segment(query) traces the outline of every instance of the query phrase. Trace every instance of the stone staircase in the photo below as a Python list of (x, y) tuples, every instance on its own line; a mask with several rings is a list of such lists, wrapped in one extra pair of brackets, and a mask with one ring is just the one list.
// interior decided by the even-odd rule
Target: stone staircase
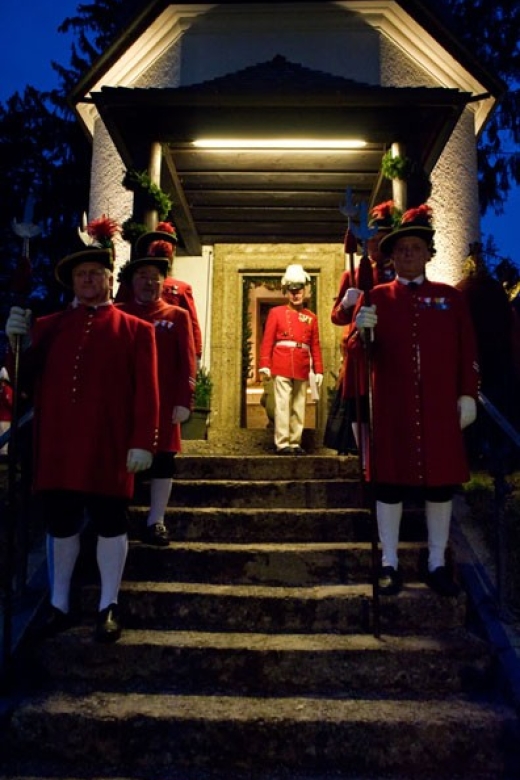
[(187, 455), (180, 456), (167, 522), (174, 540), (167, 548), (152, 548), (138, 542), (146, 485), (137, 491), (132, 523), (132, 542), (120, 600), (126, 630), (118, 644), (104, 647), (92, 641), (93, 614), (97, 604), (97, 585), (88, 577), (82, 592), (84, 623), (59, 637), (27, 648), (24, 666), (34, 681), (19, 698), (2, 728), (3, 778), (140, 778), (144, 780), (277, 780), (470, 778), (477, 780), (519, 777), (517, 717), (493, 685), (493, 655), (487, 643), (471, 629), (466, 597), (441, 599), (422, 584), (418, 575), (425, 534), (423, 514), (411, 508), (404, 519), (401, 559), (406, 585), (400, 596), (381, 600), (380, 637), (374, 637), (370, 579), (370, 516), (360, 506), (356, 459), (317, 454), (301, 458), (278, 458), (263, 454), (244, 456)]

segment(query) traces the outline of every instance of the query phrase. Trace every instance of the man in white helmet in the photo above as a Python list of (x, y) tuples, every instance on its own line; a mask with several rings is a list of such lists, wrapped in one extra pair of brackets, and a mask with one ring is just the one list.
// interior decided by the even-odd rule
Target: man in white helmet
[(287, 299), (287, 304), (272, 308), (267, 318), (261, 347), (259, 372), (265, 376), (273, 378), (275, 402), (274, 439), (277, 455), (302, 455), (306, 453), (301, 446), (305, 417), (306, 396), (311, 365), (316, 377), (316, 384), (319, 390), (323, 380), (323, 364), (320, 346), (317, 316), (304, 306), (310, 278), (301, 265), (295, 264), (288, 266), (281, 281), (282, 290)]

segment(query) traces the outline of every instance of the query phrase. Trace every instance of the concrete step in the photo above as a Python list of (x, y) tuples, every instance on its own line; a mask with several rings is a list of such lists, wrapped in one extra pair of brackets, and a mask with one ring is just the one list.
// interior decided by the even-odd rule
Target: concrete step
[(235, 771), (291, 769), (308, 773), (345, 770), (372, 778), (379, 773), (400, 773), (405, 778), (431, 776), (472, 778), (486, 771), (489, 778), (505, 777), (508, 755), (504, 756), (504, 744), (513, 750), (518, 741), (518, 720), (513, 713), (499, 704), (450, 698), (445, 701), (408, 699), (344, 699), (309, 696), (296, 697), (246, 696), (201, 696), (105, 691), (101, 689), (85, 696), (58, 692), (21, 705), (14, 715), (7, 735), (13, 750), (24, 756), (37, 754), (43, 759), (56, 758), (76, 766), (96, 761), (117, 767), (119, 774), (130, 771), (133, 777), (151, 777), (154, 770), (167, 779), (169, 767), (228, 769), (230, 779)]
[[(131, 545), (124, 579), (134, 581), (140, 580), (197, 582), (262, 585), (303, 586), (352, 583), (361, 581), (369, 582), (371, 577), (371, 544), (354, 542), (324, 543), (252, 543), (186, 542), (170, 542), (168, 547), (158, 548), (133, 542)], [(400, 567), (406, 581), (413, 581), (418, 579), (424, 544), (416, 543), (402, 543), (400, 550)]]
[(176, 456), (176, 478), (199, 480), (218, 479), (223, 480), (230, 479), (251, 481), (279, 479), (284, 480), (317, 479), (342, 479), (359, 481), (359, 465), (358, 458), (353, 456), (315, 455), (308, 455), (304, 457), (285, 457), (265, 455), (244, 457), (220, 455), (206, 456), (187, 455), (183, 453)]
[[(341, 479), (320, 479), (260, 480), (250, 481), (233, 479), (230, 472), (227, 479), (196, 480), (192, 479), (175, 479), (169, 505), (174, 507), (195, 506), (258, 508), (294, 507), (295, 508), (320, 509), (360, 506), (359, 487), (358, 483)], [(135, 496), (135, 503), (147, 503), (148, 492), (146, 483), (136, 487)]]
[(378, 639), (366, 634), (337, 635), (327, 634), (283, 634), (126, 630), (118, 643), (107, 647), (91, 641), (91, 627), (79, 626), (60, 637), (42, 643), (35, 661), (47, 688), (83, 692), (95, 690), (116, 691), (122, 688), (143, 692), (208, 695), (281, 696), (309, 695), (348, 699), (355, 697), (373, 698), (390, 697), (413, 699), (426, 697), (441, 700), (448, 696), (470, 694), (476, 682), (491, 686), (492, 660), (488, 644), (460, 629), (429, 636), (388, 636)]
[[(199, 503), (189, 506), (169, 507), (164, 518), (173, 540), (179, 541), (262, 542), (329, 542), (368, 541), (371, 537), (371, 516), (368, 510), (346, 506), (338, 508), (274, 508), (266, 507), (258, 508), (219, 506), (203, 506)], [(405, 541), (426, 540), (426, 528), (423, 510), (408, 509), (404, 512), (401, 525), (401, 539)], [(135, 539), (141, 537), (148, 513), (148, 506), (134, 505), (131, 509), (131, 533)], [(203, 499), (203, 494), (198, 494), (199, 502)]]
[[(368, 584), (323, 585), (308, 587), (296, 586), (292, 587), (179, 582), (125, 581), (119, 594), (124, 626), (130, 628), (166, 630), (272, 633), (282, 632), (301, 633), (348, 633), (372, 632), (372, 587)], [(466, 617), (466, 596), (462, 593), (455, 599), (440, 598), (422, 583), (413, 582), (406, 585), (398, 596), (381, 598), (381, 625), (384, 633), (416, 632), (424, 634), (464, 626)], [(82, 589), (82, 604), (87, 615), (94, 615), (98, 601), (98, 588), (93, 586)]]

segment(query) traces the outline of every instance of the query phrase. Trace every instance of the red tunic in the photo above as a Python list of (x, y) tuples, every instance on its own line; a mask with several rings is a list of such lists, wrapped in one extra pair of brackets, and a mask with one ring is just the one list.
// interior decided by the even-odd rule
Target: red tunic
[[(286, 305), (271, 308), (267, 318), (260, 353), (260, 368), (270, 368), (271, 374), (299, 380), (308, 380), (312, 356), (313, 369), (315, 373), (323, 374), (323, 364), (319, 340), (318, 320), (315, 314), (308, 309), (296, 310)], [(305, 346), (286, 346), (277, 344), (281, 341), (292, 341)]]
[(202, 354), (202, 341), (201, 330), (198, 319), (192, 288), (189, 284), (180, 280), (167, 277), (164, 283), (162, 295), (164, 300), (169, 304), (180, 307), (188, 312), (191, 320), (196, 353), (197, 358), (200, 358)]
[(158, 389), (156, 353), (153, 327), (110, 304), (95, 308), (82, 305), (38, 319), (34, 326), (33, 345), (23, 357), (36, 374), (34, 430), (35, 434), (35, 463), (34, 486), (36, 490), (72, 490), (110, 496), (130, 498), (133, 494), (134, 476), (126, 471), (127, 452), (134, 447), (154, 452), (156, 445), (158, 414)]
[[(437, 486), (463, 483), (469, 478), (463, 436), (460, 429), (457, 402), (461, 395), (478, 396), (478, 370), (475, 337), (469, 310), (463, 295), (451, 286), (426, 281), (414, 291), (395, 281), (371, 290), (371, 303), (375, 304), (378, 318), (372, 348), (373, 428), (376, 473), (371, 475), (379, 483), (422, 486)], [(364, 351), (359, 338), (352, 338), (348, 349), (355, 355)], [(360, 298), (356, 311), (364, 302)]]
[(12, 417), (13, 394), (12, 387), (6, 382), (0, 380), (0, 421), (7, 422), (11, 421)]
[(158, 451), (181, 452), (181, 440), (180, 425), (172, 423), (173, 408), (177, 405), (192, 409), (196, 367), (195, 347), (189, 314), (182, 308), (166, 304), (162, 299), (154, 303), (143, 305), (136, 302), (122, 304), (120, 308), (153, 324), (155, 328), (158, 364), (160, 406)]
[[(197, 358), (200, 358), (202, 354), (202, 336), (193, 294), (192, 286), (180, 280), (167, 277), (164, 281), (162, 295), (163, 300), (169, 305), (178, 306), (187, 311), (190, 316)], [(115, 304), (122, 304), (131, 303), (134, 299), (131, 286), (128, 282), (122, 281), (119, 286), (117, 293), (114, 300)]]
[[(354, 398), (356, 394), (356, 382), (360, 396), (366, 393), (365, 382), (365, 370), (362, 365), (358, 365), (358, 373), (355, 369), (353, 364), (348, 362), (348, 341), (355, 328), (352, 318), (354, 307), (345, 309), (341, 306), (341, 302), (348, 288), (353, 287), (350, 281), (351, 275), (349, 271), (344, 271), (340, 280), (339, 290), (331, 311), (331, 320), (334, 325), (344, 326), (340, 346), (342, 362), (338, 379), (338, 385), (341, 389), (342, 398)], [(391, 281), (396, 276), (392, 263), (387, 261), (383, 264), (377, 265), (373, 264), (373, 286)]]

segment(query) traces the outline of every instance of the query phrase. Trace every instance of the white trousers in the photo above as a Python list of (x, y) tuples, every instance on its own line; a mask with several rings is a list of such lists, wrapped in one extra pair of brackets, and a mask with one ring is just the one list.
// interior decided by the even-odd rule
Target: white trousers
[(299, 446), (301, 442), (305, 419), (306, 400), (308, 381), (293, 379), (280, 376), (273, 376), (275, 410), (274, 429), (274, 441), (277, 451), (286, 447), (294, 447)]

